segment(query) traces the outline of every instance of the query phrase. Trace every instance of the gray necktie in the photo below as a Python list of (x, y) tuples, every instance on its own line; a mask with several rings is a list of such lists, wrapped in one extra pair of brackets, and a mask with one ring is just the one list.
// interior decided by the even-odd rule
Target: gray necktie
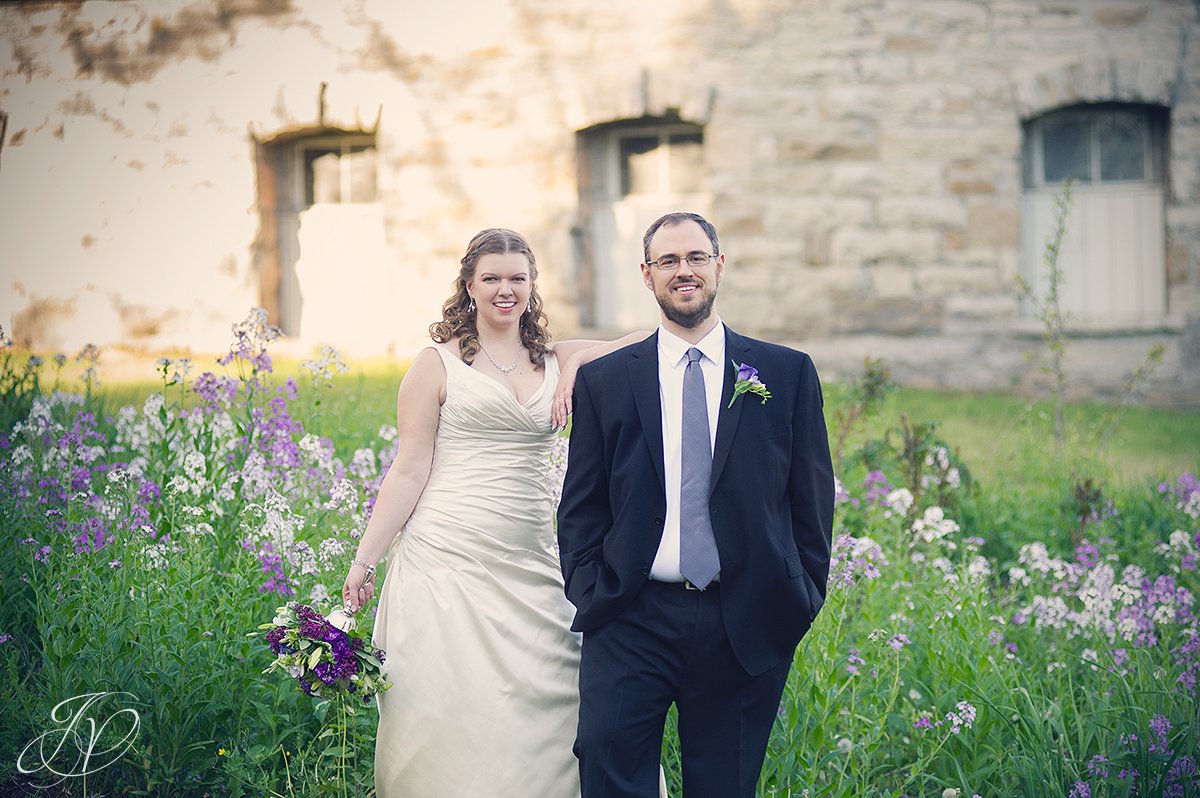
[(694, 347), (687, 351), (688, 363), (684, 372), (682, 398), (680, 528), (680, 571), (685, 579), (701, 589), (706, 587), (721, 570), (710, 518), (709, 502), (712, 455), (710, 440), (708, 410), (703, 373), (700, 361), (702, 353)]

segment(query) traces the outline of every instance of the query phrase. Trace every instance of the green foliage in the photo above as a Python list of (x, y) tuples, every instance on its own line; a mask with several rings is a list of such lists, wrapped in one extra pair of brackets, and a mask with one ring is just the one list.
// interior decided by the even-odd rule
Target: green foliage
[(832, 430), (836, 436), (833, 452), (835, 469), (840, 473), (847, 440), (860, 423), (876, 414), (888, 396), (897, 387), (891, 379), (890, 373), (881, 360), (867, 357), (862, 370), (847, 387), (844, 398), (834, 404)]
[[(892, 387), (881, 364), (870, 361), (854, 387), (829, 386), (830, 437), (853, 449), (841, 459), (834, 574), (825, 607), (797, 653), (760, 781), (760, 796), (942, 795), (1065, 795), (1080, 780), (1097, 796), (1129, 795), (1117, 772), (1137, 768), (1143, 796), (1173, 790), (1172, 768), (1197, 747), (1195, 695), (1185, 682), (1195, 626), (1182, 614), (1153, 621), (1153, 641), (1081, 624), (1086, 581), (1109, 567), (1117, 580), (1133, 565), (1195, 597), (1200, 585), (1186, 558), (1198, 525), (1175, 494), (1156, 485), (1196, 466), (1200, 435), (1197, 413), (1066, 403), (1064, 456), (1053, 455), (1053, 406), (1001, 396), (946, 395)], [(268, 528), (290, 547), (347, 539), (362, 524), (366, 488), (351, 507), (332, 502), (333, 471), (362, 454), (382, 470), (401, 369), (389, 364), (347, 375), (330, 391), (331, 357), (297, 369), (290, 415), (272, 409), (286, 392), (281, 375), (248, 358), (235, 380), (243, 388), (222, 412), (180, 414), (204, 405), (180, 360), (161, 362), (159, 384), (98, 386), (85, 357), (77, 399), (48, 399), (39, 364), (12, 357), (1, 380), (0, 505), (10, 533), (0, 548), (0, 632), (14, 635), (0, 649), (0, 746), (14, 752), (51, 726), (54, 703), (85, 691), (117, 691), (135, 695), (143, 726), (133, 750), (87, 780), (88, 794), (250, 796), (372, 795), (375, 711), (314, 702), (277, 674), (262, 674), (272, 655), (247, 633), (271, 617), (280, 597), (260, 590), (268, 584)], [(265, 437), (280, 436), (297, 470), (280, 472), (272, 495), (250, 490), (255, 457)], [(278, 576), (304, 598), (319, 584), (335, 592), (343, 573), (319, 559), (314, 573), (284, 558)], [(14, 473), (24, 444), (30, 469), (58, 486), (21, 498)], [(75, 551), (71, 538), (102, 517), (116, 533), (97, 551)], [(672, 796), (681, 794), (674, 715), (669, 718), (662, 756)], [(135, 454), (162, 495), (147, 500), (125, 468)], [(92, 462), (88, 424), (79, 420), (90, 410), (108, 451)], [(1057, 596), (1076, 614), (1056, 629), (1043, 608)], [(47, 411), (44, 432), (15, 426)], [(137, 430), (142, 437), (123, 450), (108, 444)], [(84, 794), (79, 780), (67, 780), (62, 795)], [(1095, 776), (1097, 755), (1108, 763), (1108, 776)], [(1170, 724), (1161, 742), (1150, 728)]]

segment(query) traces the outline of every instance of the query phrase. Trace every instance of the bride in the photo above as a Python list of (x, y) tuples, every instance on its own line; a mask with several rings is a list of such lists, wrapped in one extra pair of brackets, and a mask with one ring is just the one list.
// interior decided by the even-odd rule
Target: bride
[(379, 798), (411, 798), (479, 795), (494, 798), (578, 798), (578, 769), (571, 745), (577, 728), (579, 643), (569, 628), (574, 610), (565, 597), (554, 540), (548, 464), (556, 427), (565, 420), (566, 399), (554, 399), (561, 377), (567, 395), (578, 365), (646, 336), (638, 333), (614, 342), (570, 341), (552, 343), (544, 324), (535, 257), (524, 239), (511, 230), (487, 229), (471, 239), (440, 321), (430, 327), (435, 344), (418, 353), (398, 392), (398, 453), (385, 478), (343, 587), (343, 601), (354, 612), (373, 599), (376, 563), (387, 558), (374, 629), (374, 644), (387, 652), (384, 672), (395, 687), (380, 695), (374, 778)]

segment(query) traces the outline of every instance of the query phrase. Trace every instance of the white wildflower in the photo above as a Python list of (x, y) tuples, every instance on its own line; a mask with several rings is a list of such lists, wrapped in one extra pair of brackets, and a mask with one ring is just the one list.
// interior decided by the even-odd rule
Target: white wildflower
[(328, 604), (331, 599), (329, 592), (325, 585), (318, 583), (312, 589), (309, 597), (310, 603), (315, 605)]
[(346, 548), (346, 544), (342, 539), (334, 537), (323, 539), (319, 545), (318, 556), (321, 566), (328, 567), (338, 562), (343, 558)]
[(976, 555), (967, 566), (967, 573), (969, 580), (977, 582), (982, 581), (991, 575), (992, 571), (990, 561), (985, 557)]
[(887, 494), (884, 501), (886, 508), (884, 513), (885, 517), (900, 516), (905, 516), (912, 507), (914, 499), (912, 493), (906, 488), (897, 488)]
[(375, 476), (378, 472), (378, 467), (375, 459), (375, 455), (374, 451), (368, 448), (359, 448), (354, 453), (348, 468), (349, 473), (360, 479), (368, 479)]
[(959, 530), (959, 525), (951, 519), (945, 518), (943, 508), (936, 506), (927, 508), (922, 518), (916, 520), (911, 528), (916, 540), (931, 543)]
[(206, 461), (204, 455), (197, 451), (189, 451), (185, 457), (183, 463), (183, 468), (185, 473), (189, 479), (199, 483), (205, 482)]

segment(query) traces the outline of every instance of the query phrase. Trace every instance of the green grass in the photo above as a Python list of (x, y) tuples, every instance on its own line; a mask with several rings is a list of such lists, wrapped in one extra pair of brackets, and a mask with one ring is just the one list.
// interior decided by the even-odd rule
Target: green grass
[[(879, 417), (884, 426), (894, 425), (902, 413), (914, 420), (940, 420), (940, 436), (951, 443), (978, 478), (985, 481), (1006, 480), (1020, 485), (1030, 473), (1030, 459), (1053, 458), (1053, 406), (1050, 400), (1033, 400), (997, 393), (941, 392), (905, 388), (892, 397)], [(1200, 411), (1177, 410), (1132, 406), (1126, 408), (1114, 432), (1098, 450), (1097, 439), (1107, 420), (1116, 412), (1115, 406), (1096, 402), (1075, 402), (1067, 406), (1068, 443), (1063, 465), (1068, 471), (1080, 464), (1097, 465), (1108, 471), (1107, 477), (1115, 483), (1131, 485), (1178, 474), (1182, 470), (1195, 469), (1200, 458)]]
[[(902, 415), (913, 421), (938, 421), (940, 433), (980, 481), (1035, 489), (1044, 484), (1047, 470), (1067, 475), (1086, 472), (1114, 485), (1133, 486), (1176, 476), (1183, 470), (1195, 470), (1200, 462), (1200, 411), (1126, 406), (1114, 431), (1099, 447), (1096, 439), (1117, 410), (1114, 405), (1095, 402), (1074, 402), (1067, 405), (1068, 442), (1062, 463), (1054, 463), (1052, 408), (1050, 399), (1030, 399), (1002, 393), (955, 392), (900, 388), (889, 396), (880, 414), (867, 420), (848, 440), (847, 454), (866, 439), (880, 436), (897, 425)], [(312, 431), (331, 439), (339, 451), (353, 451), (373, 438), (382, 424), (396, 424), (396, 393), (408, 362), (376, 360), (351, 363), (349, 372), (338, 376), (311, 418)], [(100, 387), (108, 413), (123, 404), (139, 404), (149, 392), (163, 389), (159, 380), (109, 382)], [(306, 376), (297, 362), (276, 362), (276, 378), (281, 381), (290, 375), (303, 382)], [(845, 393), (842, 385), (828, 384), (826, 414), (829, 420)]]

